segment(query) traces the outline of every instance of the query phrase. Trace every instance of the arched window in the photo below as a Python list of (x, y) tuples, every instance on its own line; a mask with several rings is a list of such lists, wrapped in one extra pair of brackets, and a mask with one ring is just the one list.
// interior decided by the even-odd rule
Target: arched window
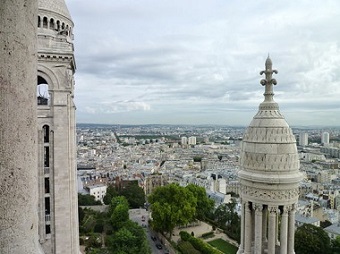
[(41, 19), (39, 15), (38, 18), (38, 27), (41, 27)]
[(59, 19), (56, 23), (57, 25), (56, 30), (59, 31), (60, 31), (60, 22)]
[(45, 79), (40, 76), (38, 76), (37, 82), (37, 104), (40, 105), (49, 105), (49, 95), (48, 84)]
[(48, 21), (47, 17), (44, 17), (43, 20), (43, 28), (48, 28)]
[(51, 30), (55, 30), (55, 23), (53, 18), (51, 18), (50, 21), (50, 28)]

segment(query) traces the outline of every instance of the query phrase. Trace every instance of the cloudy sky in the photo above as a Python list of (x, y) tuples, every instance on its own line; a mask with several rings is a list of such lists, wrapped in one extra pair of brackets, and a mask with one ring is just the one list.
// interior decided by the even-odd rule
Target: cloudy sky
[(263, 100), (264, 89), (259, 82), (261, 78), (259, 72), (264, 69), (264, 63), (269, 52), (274, 67), (279, 72), (275, 77), (279, 84), (274, 87), (275, 99), (287, 121), (291, 126), (304, 125), (340, 125), (340, 0), (293, 0), (281, 1), (259, 0), (255, 1), (215, 0), (66, 0), (75, 25), (75, 49), (77, 68), (75, 97), (77, 108), (77, 123), (147, 124), (151, 123), (170, 124), (203, 124), (248, 125), (257, 111), (258, 106)]

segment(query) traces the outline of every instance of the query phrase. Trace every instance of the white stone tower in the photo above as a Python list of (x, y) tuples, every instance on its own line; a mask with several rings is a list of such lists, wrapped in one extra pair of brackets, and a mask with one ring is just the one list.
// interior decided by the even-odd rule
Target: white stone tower
[(73, 34), (73, 23), (64, 0), (38, 0), (38, 18), (37, 22), (38, 36), (37, 55), (38, 53), (37, 102), (38, 126), (38, 169), (39, 191), (39, 240), (46, 254), (52, 254), (79, 253), (78, 212), (77, 205), (76, 162), (75, 108), (73, 100), (75, 63), (74, 57)]
[(10, 1), (1, 1), (0, 6), (0, 112), (0, 240), (0, 254), (36, 254), (43, 253), (38, 242), (37, 187), (37, 161), (36, 102), (35, 94), (36, 72), (36, 23), (37, 1), (29, 1), (14, 0)]
[(295, 206), (298, 200), (298, 184), (302, 177), (299, 171), (299, 160), (297, 152), (295, 137), (279, 110), (278, 104), (273, 99), (273, 85), (276, 85), (276, 80), (272, 78), (272, 74), (278, 72), (272, 69), (272, 60), (268, 57), (265, 64), (265, 70), (260, 72), (261, 75), (265, 73), (265, 79), (261, 79), (261, 84), (265, 86), (264, 101), (260, 104), (258, 113), (254, 117), (244, 135), (241, 149), (240, 170), (238, 174), (240, 183), (240, 194), (242, 207), (241, 222), (241, 239), (238, 254), (260, 254), (264, 253), (273, 254), (294, 254)]

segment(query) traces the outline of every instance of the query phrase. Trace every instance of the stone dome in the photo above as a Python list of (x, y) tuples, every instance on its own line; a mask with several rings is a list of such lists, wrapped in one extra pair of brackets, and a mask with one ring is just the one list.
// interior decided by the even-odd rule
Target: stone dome
[(38, 9), (48, 11), (59, 14), (65, 17), (70, 20), (71, 20), (71, 16), (64, 0), (38, 0)]
[(272, 62), (268, 56), (265, 66), (267, 68), (259, 74), (266, 74), (266, 78), (261, 80), (261, 84), (265, 86), (264, 101), (259, 105), (259, 110), (244, 133), (241, 149), (239, 178), (244, 194), (249, 197), (260, 202), (269, 201), (282, 201), (279, 193), (273, 196), (271, 191), (286, 190), (296, 190), (291, 196), (284, 196), (286, 201), (296, 198), (298, 193), (296, 189), (298, 184), (301, 179), (300, 167), (295, 138), (289, 126), (280, 112), (278, 104), (273, 99), (273, 85), (276, 85), (276, 80), (272, 78), (272, 74), (278, 72), (272, 69)]

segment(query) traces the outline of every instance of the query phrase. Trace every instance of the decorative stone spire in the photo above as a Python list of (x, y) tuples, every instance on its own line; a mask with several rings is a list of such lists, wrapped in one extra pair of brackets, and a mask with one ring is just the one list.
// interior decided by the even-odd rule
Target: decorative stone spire
[(269, 56), (269, 54), (267, 60), (266, 58), (265, 66), (265, 70), (261, 71), (260, 74), (261, 75), (265, 74), (265, 79), (262, 79), (260, 82), (261, 85), (265, 86), (265, 91), (264, 95), (265, 97), (264, 102), (260, 104), (260, 110), (278, 110), (278, 104), (274, 102), (273, 98), (274, 94), (273, 89), (273, 85), (276, 85), (277, 83), (276, 79), (272, 78), (273, 73), (277, 74), (278, 72), (277, 70), (273, 70), (272, 67), (272, 62)]

